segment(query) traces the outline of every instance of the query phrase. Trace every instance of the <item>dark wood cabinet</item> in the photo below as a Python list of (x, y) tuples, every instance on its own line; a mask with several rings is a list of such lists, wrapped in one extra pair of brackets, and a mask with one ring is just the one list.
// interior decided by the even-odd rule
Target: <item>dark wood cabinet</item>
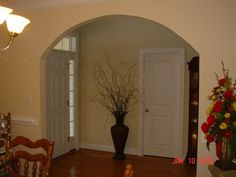
[(194, 57), (188, 64), (188, 68), (190, 73), (189, 88), (189, 112), (188, 141), (188, 149), (187, 154), (185, 160), (186, 163), (192, 166), (196, 166), (197, 162), (197, 153), (198, 125), (198, 117), (199, 97), (199, 57)]

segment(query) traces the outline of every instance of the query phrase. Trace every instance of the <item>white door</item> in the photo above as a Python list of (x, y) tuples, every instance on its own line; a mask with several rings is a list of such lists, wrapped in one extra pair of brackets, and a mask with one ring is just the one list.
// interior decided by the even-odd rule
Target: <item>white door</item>
[(75, 53), (55, 50), (52, 50), (48, 56), (46, 62), (46, 111), (47, 137), (55, 142), (54, 149), (53, 158), (68, 152), (71, 147), (72, 143), (69, 135), (70, 131), (69, 126), (69, 109), (68, 105), (69, 95), (69, 60), (74, 58)]
[(180, 156), (180, 151), (182, 144), (181, 140), (182, 136), (182, 114), (183, 96), (184, 56), (184, 49), (160, 49), (158, 50), (143, 50), (142, 55), (144, 67), (144, 106), (144, 154), (165, 157), (172, 157), (174, 158)]

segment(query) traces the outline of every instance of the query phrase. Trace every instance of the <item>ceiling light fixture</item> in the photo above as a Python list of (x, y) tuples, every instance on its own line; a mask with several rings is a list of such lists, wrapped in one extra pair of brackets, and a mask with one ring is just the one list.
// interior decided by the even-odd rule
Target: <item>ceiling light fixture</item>
[(11, 46), (13, 42), (13, 38), (15, 37), (23, 31), (24, 27), (30, 23), (30, 20), (24, 17), (18, 15), (12, 14), (11, 14), (13, 10), (9, 8), (1, 6), (0, 7), (0, 25), (4, 23), (6, 21), (8, 32), (9, 37), (10, 37), (9, 41), (7, 45), (1, 49), (0, 50), (2, 51), (6, 50)]

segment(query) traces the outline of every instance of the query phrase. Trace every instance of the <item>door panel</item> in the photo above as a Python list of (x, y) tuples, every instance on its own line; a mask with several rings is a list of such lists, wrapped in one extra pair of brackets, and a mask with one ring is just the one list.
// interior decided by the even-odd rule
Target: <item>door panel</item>
[(182, 72), (181, 68), (183, 64), (183, 53), (169, 52), (151, 51), (153, 52), (148, 52), (143, 55), (144, 65), (144, 100), (147, 110), (144, 116), (144, 155), (153, 155), (165, 157), (177, 157), (179, 150), (179, 146), (181, 146), (180, 137), (180, 116), (182, 112), (181, 106), (182, 102), (181, 89), (183, 86), (181, 85), (183, 78)]

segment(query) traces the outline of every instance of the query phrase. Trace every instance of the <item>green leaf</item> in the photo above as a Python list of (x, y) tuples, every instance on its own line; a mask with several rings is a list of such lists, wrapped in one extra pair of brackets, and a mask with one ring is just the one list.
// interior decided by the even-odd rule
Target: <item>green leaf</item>
[(217, 123), (221, 123), (223, 121), (224, 117), (224, 115), (218, 114), (216, 117), (216, 121)]
[(232, 82), (228, 81), (224, 83), (224, 87), (228, 90), (230, 88), (231, 84), (231, 83)]

